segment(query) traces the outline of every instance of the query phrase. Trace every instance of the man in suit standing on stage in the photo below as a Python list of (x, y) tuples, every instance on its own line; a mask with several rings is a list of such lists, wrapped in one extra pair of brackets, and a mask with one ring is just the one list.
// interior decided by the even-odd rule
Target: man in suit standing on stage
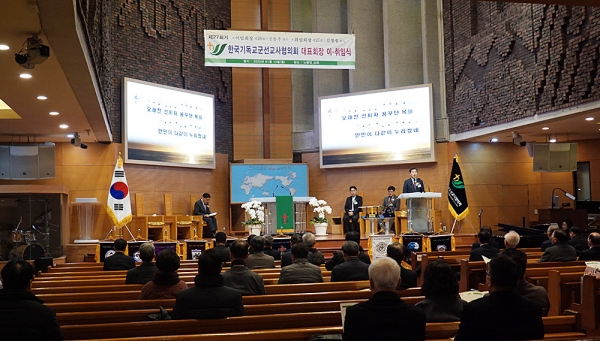
[(414, 167), (409, 170), (410, 174), (410, 178), (406, 180), (405, 181), (403, 187), (403, 193), (425, 192), (424, 185), (423, 181), (419, 178), (418, 177), (418, 172), (417, 168), (414, 168)]
[[(383, 200), (383, 215), (386, 217), (396, 217), (394, 212), (400, 210), (400, 200), (395, 194), (395, 186), (388, 186), (388, 195)], [(389, 220), (390, 226), (390, 231), (395, 231), (395, 226), (394, 219)], [(379, 222), (381, 228), (385, 222), (382, 218)]]
[(344, 208), (345, 214), (343, 219), (344, 223), (344, 232), (347, 233), (352, 231), (356, 231), (360, 232), (359, 223), (359, 214), (362, 210), (361, 208), (363, 205), (362, 197), (357, 195), (357, 190), (356, 186), (350, 186), (349, 190), (351, 195), (346, 200)]
[(194, 206), (194, 215), (202, 215), (204, 220), (207, 224), (210, 233), (212, 237), (215, 237), (216, 232), (217, 228), (217, 224), (216, 217), (210, 215), (211, 213), (209, 206), (209, 202), (212, 196), (208, 193), (204, 193), (201, 199), (196, 202)]

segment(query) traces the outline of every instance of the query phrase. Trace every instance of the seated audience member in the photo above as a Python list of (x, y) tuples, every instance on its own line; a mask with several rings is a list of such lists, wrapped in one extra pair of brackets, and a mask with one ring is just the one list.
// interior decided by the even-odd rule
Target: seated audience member
[(491, 294), (468, 303), (464, 306), (458, 332), (454, 341), (477, 340), (496, 341), (505, 340), (528, 340), (544, 338), (544, 328), (541, 307), (536, 302), (516, 294), (513, 292), (519, 281), (521, 271), (520, 266), (509, 257), (504, 255), (498, 255), (492, 259), (488, 265), (488, 287)]
[(105, 258), (103, 268), (105, 270), (127, 270), (131, 269), (135, 267), (135, 261), (132, 257), (125, 255), (124, 251), (125, 251), (127, 247), (127, 243), (124, 239), (120, 238), (114, 241), (114, 254)]
[(569, 236), (571, 239), (566, 243), (569, 245), (573, 246), (576, 250), (578, 255), (584, 250), (588, 249), (589, 248), (587, 238), (587, 236), (583, 234), (580, 228), (575, 226), (572, 226), (569, 231)]
[(236, 289), (243, 295), (256, 295), (265, 294), (265, 290), (263, 277), (247, 268), (245, 262), (249, 255), (247, 242), (240, 240), (235, 240), (230, 247), (231, 269), (223, 273), (222, 277), (223, 277), (224, 286), (230, 287)]
[(250, 234), (247, 239), (247, 242), (249, 246), (249, 254), (253, 254), (254, 252), (254, 250), (252, 248), (252, 242), (251, 244), (252, 239), (256, 237), (256, 235), (252, 234)]
[[(299, 234), (294, 233), (291, 237), (290, 240), (290, 249), (287, 250), (282, 254), (281, 259), (281, 268), (291, 265), (293, 262), (292, 258), (291, 249), (295, 244), (302, 242), (302, 236)], [(312, 260), (312, 254), (309, 252), (307, 259)]]
[(274, 257), (267, 255), (263, 252), (264, 246), (264, 238), (260, 236), (256, 236), (251, 241), (254, 252), (247, 258), (246, 262), (246, 266), (251, 269), (271, 268), (275, 268)]
[(560, 228), (568, 234), (570, 230), (570, 229), (573, 225), (573, 224), (572, 220), (568, 219), (565, 219), (561, 221)]
[(401, 282), (400, 267), (393, 259), (385, 257), (373, 261), (368, 270), (371, 290), (373, 294), (370, 299), (347, 308), (346, 312), (343, 335), (343, 340), (425, 340), (426, 317), (423, 310), (406, 303), (394, 292)]
[[(371, 261), (369, 256), (360, 245), (360, 236), (359, 232), (353, 231), (345, 234), (345, 241), (353, 241), (357, 243), (359, 247), (359, 253), (358, 258), (366, 264), (370, 264)], [(335, 266), (340, 264), (344, 262), (344, 258), (341, 250), (334, 253), (333, 257), (326, 262), (325, 266), (327, 270), (331, 271)]]
[(34, 295), (30, 290), (32, 281), (34, 277), (34, 267), (24, 260), (14, 259), (5, 264), (0, 273), (2, 279), (3, 287), (0, 291), (0, 339), (8, 341), (25, 340), (63, 340), (64, 337), (57, 321), (56, 315), (53, 309), (45, 305), (43, 301)]
[(176, 252), (171, 249), (164, 249), (156, 258), (156, 266), (158, 270), (154, 275), (151, 281), (147, 283), (141, 290), (140, 299), (159, 299), (174, 298), (178, 292), (187, 288), (187, 284), (179, 278), (177, 271), (180, 266), (180, 259)]
[(589, 249), (582, 251), (579, 257), (579, 260), (600, 260), (600, 233), (594, 232), (588, 236), (588, 241)]
[(552, 236), (554, 231), (559, 229), (559, 227), (555, 225), (550, 225), (547, 230), (547, 232), (548, 240), (542, 242), (541, 247), (541, 251), (545, 252), (547, 248), (552, 246), (553, 242), (552, 241)]
[(344, 262), (336, 266), (332, 269), (330, 281), (332, 282), (347, 281), (369, 280), (368, 270), (369, 266), (358, 258), (359, 251), (359, 247), (357, 243), (353, 241), (346, 241), (342, 246), (342, 251), (344, 259)]
[(541, 305), (543, 317), (547, 315), (550, 304), (547, 291), (544, 287), (535, 285), (526, 281), (525, 278), (525, 274), (527, 262), (527, 255), (522, 251), (514, 249), (507, 249), (501, 253), (508, 256), (520, 266), (520, 274), (519, 281), (514, 291), (515, 294), (525, 297)]
[(242, 294), (237, 290), (223, 285), (223, 278), (221, 274), (222, 266), (221, 260), (218, 254), (214, 250), (210, 249), (200, 255), (198, 261), (198, 267), (199, 273), (195, 279), (195, 286), (188, 288), (177, 293), (174, 307), (171, 315), (173, 319), (209, 319), (224, 318), (232, 316), (243, 316), (243, 311)]
[(542, 256), (539, 261), (542, 262), (564, 262), (575, 261), (577, 258), (577, 253), (575, 249), (571, 246), (567, 244), (569, 238), (564, 230), (558, 229), (554, 231), (552, 236), (553, 246), (547, 248)]
[(387, 247), (387, 256), (393, 259), (397, 262), (400, 267), (402, 281), (401, 285), (396, 289), (405, 289), (417, 286), (417, 281), (418, 275), (413, 271), (406, 268), (402, 265), (403, 260), (405, 259), (406, 247), (402, 244), (398, 242), (391, 243)]
[[(500, 244), (499, 246), (498, 242), (493, 239), (493, 232), (491, 227), (485, 225), (481, 227), (479, 232), (483, 231), (487, 231), (490, 235), (490, 239), (489, 244), (497, 249), (500, 249)], [(476, 242), (472, 244), (472, 250), (477, 248), (481, 245), (480, 242)]]
[(273, 257), (275, 261), (276, 260), (281, 260), (281, 254), (279, 250), (275, 250), (271, 247), (273, 247), (273, 237), (270, 235), (265, 235), (263, 237), (265, 241), (265, 245), (263, 251), (266, 254)]
[(459, 286), (455, 273), (452, 269), (449, 264), (440, 260), (438, 260), (428, 264), (423, 273), (423, 283), (421, 287), (421, 292), (426, 298), (415, 305), (425, 311), (427, 322), (452, 322), (460, 320), (464, 305), (467, 303), (458, 296)]
[(214, 248), (220, 256), (223, 263), (227, 263), (230, 262), (230, 253), (229, 248), (225, 246), (227, 239), (227, 235), (223, 232), (217, 232), (215, 236), (215, 246)]
[(293, 264), (281, 269), (278, 284), (316, 283), (324, 282), (321, 272), (320, 267), (309, 262), (308, 262), (307, 258), (309, 251), (308, 247), (304, 242), (294, 244), (291, 251), (293, 260)]
[(471, 250), (469, 260), (472, 261), (483, 261), (482, 255), (488, 258), (491, 258), (497, 254), (498, 254), (499, 250), (500, 249), (496, 248), (489, 244), (491, 236), (490, 233), (482, 229), (478, 234), (478, 238), (479, 240), (480, 246), (476, 248)]
[(306, 232), (302, 237), (302, 241), (306, 244), (309, 249), (309, 253), (312, 254), (312, 258), (308, 261), (311, 263), (315, 265), (319, 266), (324, 263), (324, 255), (314, 247), (316, 243), (316, 239), (314, 234), (309, 232)]
[(504, 237), (504, 244), (506, 249), (511, 248), (516, 248), (520, 241), (520, 236), (517, 232), (513, 231), (509, 231)]
[(125, 283), (128, 284), (145, 284), (151, 280), (158, 269), (153, 261), (155, 253), (155, 248), (153, 244), (148, 242), (140, 245), (139, 250), (139, 255), (142, 261), (140, 265), (129, 270), (128, 270)]

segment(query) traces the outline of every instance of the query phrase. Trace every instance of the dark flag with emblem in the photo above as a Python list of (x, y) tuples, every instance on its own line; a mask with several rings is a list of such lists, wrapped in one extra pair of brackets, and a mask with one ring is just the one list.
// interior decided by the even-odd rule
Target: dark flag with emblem
[(448, 191), (448, 208), (456, 220), (463, 220), (468, 214), (468, 203), (464, 181), (458, 161), (458, 157), (455, 155), (453, 162)]
[(286, 233), (294, 233), (294, 205), (292, 196), (276, 196), (277, 227), (277, 232)]
[(120, 155), (119, 155), (113, 175), (110, 189), (109, 189), (107, 205), (107, 212), (116, 227), (119, 228), (124, 226), (132, 220), (132, 216), (130, 199), (129, 190), (123, 167), (123, 161)]

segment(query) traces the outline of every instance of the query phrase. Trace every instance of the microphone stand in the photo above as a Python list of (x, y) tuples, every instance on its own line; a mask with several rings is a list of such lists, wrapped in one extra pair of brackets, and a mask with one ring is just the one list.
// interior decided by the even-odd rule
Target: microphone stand
[(479, 225), (481, 231), (482, 224), (482, 220), (481, 216), (483, 212), (483, 210), (482, 208), (479, 212), (478, 216), (479, 218)]

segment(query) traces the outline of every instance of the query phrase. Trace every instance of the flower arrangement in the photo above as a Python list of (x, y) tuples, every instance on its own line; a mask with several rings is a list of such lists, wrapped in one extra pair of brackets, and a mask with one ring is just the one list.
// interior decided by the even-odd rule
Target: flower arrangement
[(259, 225), (264, 223), (265, 219), (264, 208), (261, 202), (256, 200), (254, 200), (241, 205), (242, 208), (244, 208), (246, 213), (249, 220), (244, 221), (242, 224), (245, 225)]
[(310, 204), (313, 208), (313, 212), (317, 213), (316, 214), (310, 222), (311, 223), (313, 224), (318, 223), (328, 223), (328, 219), (326, 217), (325, 213), (331, 214), (332, 210), (330, 206), (328, 206), (326, 201), (322, 200), (318, 200), (314, 198), (309, 201), (309, 206)]

